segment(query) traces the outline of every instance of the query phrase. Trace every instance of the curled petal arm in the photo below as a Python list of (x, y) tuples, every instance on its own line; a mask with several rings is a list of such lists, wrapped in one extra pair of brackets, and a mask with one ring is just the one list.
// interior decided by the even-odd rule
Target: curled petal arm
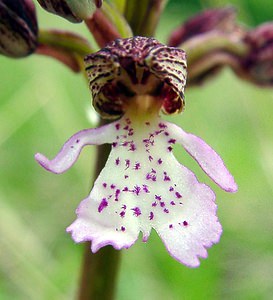
[(50, 160), (42, 154), (38, 153), (35, 156), (36, 161), (44, 168), (49, 171), (57, 174), (62, 173), (69, 169), (76, 161), (83, 147), (87, 145), (100, 145), (106, 143), (111, 143), (115, 138), (115, 122), (98, 128), (91, 129), (87, 129), (80, 131), (74, 135), (65, 143), (60, 151), (54, 159)]
[(237, 185), (235, 182), (233, 177), (228, 170), (224, 164), (220, 156), (207, 144), (200, 138), (192, 134), (188, 133), (184, 131), (179, 127), (174, 124), (169, 123), (168, 126), (172, 131), (172, 135), (185, 149), (197, 162), (207, 175), (217, 184), (224, 190), (228, 192), (237, 192)]

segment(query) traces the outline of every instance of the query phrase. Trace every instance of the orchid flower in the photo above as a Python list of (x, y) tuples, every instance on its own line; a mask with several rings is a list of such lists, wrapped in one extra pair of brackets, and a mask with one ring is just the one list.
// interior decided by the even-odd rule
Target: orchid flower
[(87, 145), (100, 145), (108, 142), (113, 147), (105, 166), (98, 177), (88, 197), (82, 201), (77, 209), (77, 218), (67, 229), (76, 243), (91, 241), (91, 249), (94, 253), (106, 245), (111, 245), (116, 249), (128, 248), (135, 243), (141, 230), (143, 237), (143, 242), (147, 241), (152, 228), (156, 230), (171, 256), (187, 266), (195, 267), (199, 266), (199, 258), (207, 258), (207, 248), (218, 242), (222, 231), (221, 226), (216, 215), (215, 195), (207, 185), (200, 183), (192, 172), (177, 161), (172, 151), (175, 144), (180, 144), (198, 163), (205, 173), (225, 191), (233, 192), (237, 190), (236, 183), (218, 154), (200, 138), (183, 130), (176, 125), (163, 120), (160, 115), (160, 110), (167, 114), (181, 112), (184, 105), (184, 89), (186, 81), (186, 59), (184, 50), (163, 45), (153, 38), (135, 37), (115, 40), (99, 51), (86, 57), (85, 62), (95, 109), (104, 117), (115, 119), (113, 122), (99, 128), (82, 130), (69, 139), (54, 159), (50, 160), (41, 154), (36, 154), (36, 160), (47, 170), (54, 173), (62, 173), (69, 169), (76, 161), (83, 147)]

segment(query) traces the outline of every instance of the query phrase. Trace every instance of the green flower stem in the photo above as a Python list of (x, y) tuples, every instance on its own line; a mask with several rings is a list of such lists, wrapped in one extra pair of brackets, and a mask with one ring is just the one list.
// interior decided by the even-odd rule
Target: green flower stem
[(126, 2), (125, 13), (124, 11), (125, 16), (129, 23), (133, 31), (134, 35), (147, 36), (153, 36), (158, 22), (161, 14), (168, 0), (142, 0), (140, 5), (140, 0), (131, 0)]
[(108, 0), (109, 3), (113, 3), (120, 13), (123, 14), (124, 12), (124, 11), (126, 4), (127, 0)]
[(56, 30), (40, 30), (39, 33), (38, 42), (39, 44), (48, 46), (53, 48), (57, 48), (64, 51), (71, 53), (77, 54), (82, 57), (95, 51), (92, 49), (87, 40), (80, 36), (71, 32), (62, 31)]
[(228, 66), (234, 70), (237, 74), (239, 73), (239, 69), (240, 63), (237, 57), (231, 55), (223, 52), (218, 52), (220, 53), (212, 53), (192, 63), (188, 66), (188, 86), (190, 86), (194, 84), (200, 80), (198, 79), (210, 74), (213, 75), (213, 69), (217, 67)]
[(133, 35), (131, 28), (128, 23), (127, 21), (119, 10), (112, 4), (112, 5), (105, 2), (104, 3), (101, 9), (100, 9), (104, 15), (108, 18), (115, 27), (119, 33), (122, 38), (126, 38), (134, 36)]
[(224, 51), (238, 57), (244, 57), (248, 53), (249, 49), (241, 39), (235, 35), (229, 35), (217, 32), (213, 32), (211, 33), (205, 34), (201, 36), (200, 35), (194, 38), (192, 38), (187, 41), (180, 46), (187, 54), (187, 59), (188, 65), (190, 65), (197, 61), (201, 58), (213, 52), (220, 51)]
[[(78, 300), (113, 300), (115, 297), (116, 282), (119, 265), (120, 255), (120, 251), (116, 250), (110, 246), (105, 247), (101, 249), (95, 254), (92, 253), (90, 249), (90, 243), (87, 243), (84, 255), (82, 272)], [(96, 174), (94, 175), (97, 177), (104, 166), (109, 155), (110, 151), (110, 145), (103, 145), (98, 147), (97, 156)], [(100, 126), (104, 125), (106, 122), (101, 119)]]
[(161, 15), (168, 1), (169, 0), (150, 0), (147, 8), (145, 17), (143, 20), (140, 30), (140, 35), (145, 36), (154, 36), (155, 34), (156, 28), (159, 21)]
[(85, 20), (85, 23), (88, 29), (91, 33), (95, 39), (99, 47), (103, 47), (110, 42), (118, 38), (123, 38), (130, 37), (133, 35), (130, 27), (126, 20), (123, 16), (114, 5), (109, 4), (104, 2), (102, 7), (95, 12), (91, 18)]
[(80, 72), (82, 68), (83, 62), (83, 57), (90, 53), (94, 52), (87, 41), (82, 37), (78, 35), (71, 32), (62, 31), (56, 30), (41, 30), (39, 33), (38, 42), (38, 46), (36, 50), (36, 54), (46, 55), (57, 60), (61, 62), (75, 72)]

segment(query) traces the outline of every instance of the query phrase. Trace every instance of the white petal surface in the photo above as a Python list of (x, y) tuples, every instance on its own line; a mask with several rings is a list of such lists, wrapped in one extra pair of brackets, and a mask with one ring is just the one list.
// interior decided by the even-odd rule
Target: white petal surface
[(172, 132), (173, 137), (175, 138), (177, 142), (181, 143), (188, 153), (197, 161), (200, 166), (209, 177), (224, 190), (228, 192), (237, 192), (237, 185), (235, 182), (233, 177), (228, 170), (224, 164), (220, 156), (207, 144), (200, 138), (192, 134), (184, 132), (181, 128), (174, 124), (168, 123), (169, 128)]
[(136, 240), (140, 231), (143, 233), (143, 241), (147, 241), (152, 227), (158, 232), (171, 255), (181, 262), (193, 267), (199, 265), (198, 257), (206, 257), (207, 253), (206, 248), (219, 240), (221, 233), (221, 227), (215, 215), (216, 211), (216, 206), (214, 202), (214, 195), (210, 188), (198, 182), (193, 173), (178, 163), (172, 153), (172, 147), (175, 142), (169, 124), (156, 117), (152, 120), (144, 117), (140, 119), (124, 116), (115, 126), (116, 131), (114, 135), (115, 139), (112, 145), (112, 150), (105, 167), (97, 179), (89, 196), (82, 202), (77, 210), (77, 219), (67, 230), (76, 242), (92, 241), (91, 251), (95, 252), (100, 248), (106, 245), (112, 245), (117, 249), (130, 247)]
[(210, 247), (215, 243), (219, 242), (222, 231), (221, 226), (216, 216), (217, 207), (214, 202), (215, 196), (211, 189), (207, 186), (198, 182), (193, 174), (184, 167), (181, 166), (181, 178), (187, 178), (191, 188), (189, 189), (184, 188), (183, 200), (183, 208), (176, 214), (176, 218), (173, 218), (172, 223), (163, 224), (155, 228), (165, 245), (170, 255), (180, 262), (191, 267), (198, 267), (200, 263), (199, 258), (207, 258), (207, 252), (206, 248)]

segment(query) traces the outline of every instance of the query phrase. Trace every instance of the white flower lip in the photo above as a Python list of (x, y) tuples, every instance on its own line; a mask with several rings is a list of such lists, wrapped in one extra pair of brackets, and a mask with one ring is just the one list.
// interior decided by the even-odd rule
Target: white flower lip
[(207, 186), (199, 182), (193, 173), (177, 161), (172, 152), (173, 145), (177, 143), (181, 144), (215, 182), (226, 191), (234, 192), (237, 187), (233, 179), (217, 153), (201, 139), (185, 132), (176, 125), (163, 121), (157, 114), (142, 116), (129, 113), (119, 120), (100, 128), (83, 130), (71, 137), (53, 160), (49, 160), (40, 154), (36, 155), (36, 160), (46, 169), (55, 173), (61, 173), (70, 168), (76, 161), (82, 148), (86, 145), (96, 145), (106, 143), (112, 143), (112, 150), (105, 166), (95, 183), (89, 196), (81, 202), (76, 212), (78, 217), (67, 229), (75, 242), (91, 241), (91, 249), (94, 253), (104, 246), (111, 245), (116, 249), (128, 248), (132, 246), (138, 238), (140, 231), (143, 235), (143, 242), (147, 241), (152, 228), (156, 230), (164, 243), (170, 255), (180, 262), (190, 267), (196, 267), (200, 265), (199, 258), (207, 258), (207, 249), (219, 241), (222, 231), (221, 226), (216, 215), (217, 208), (213, 191)]

